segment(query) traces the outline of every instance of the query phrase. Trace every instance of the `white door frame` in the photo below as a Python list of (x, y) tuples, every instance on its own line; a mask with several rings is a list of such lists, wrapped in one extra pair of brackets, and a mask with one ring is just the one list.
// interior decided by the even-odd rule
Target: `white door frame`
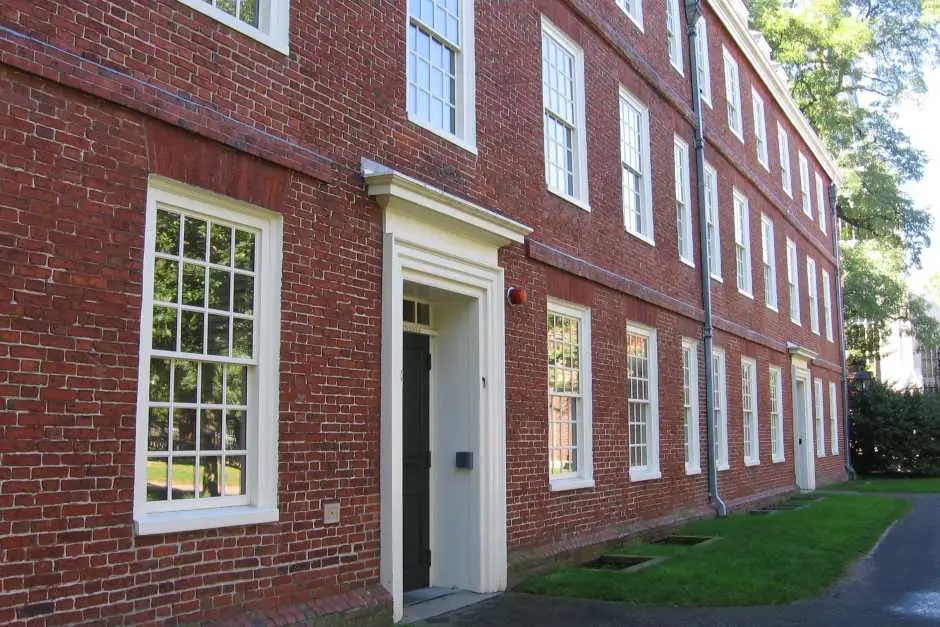
[(478, 456), (474, 471), (479, 473), (478, 537), (465, 539), (479, 545), (475, 576), (476, 592), (494, 592), (505, 589), (507, 580), (506, 497), (504, 277), (498, 262), (498, 248), (514, 242), (522, 243), (531, 229), (495, 213), (375, 163), (364, 160), (362, 170), (369, 195), (375, 197), (384, 210), (382, 320), (380, 482), (380, 579), (392, 597), (394, 621), (403, 618), (402, 397), (402, 346), (403, 336), (402, 301), (405, 281), (473, 298), (478, 302), (479, 363), (480, 401)]
[[(813, 351), (790, 343), (787, 348), (791, 356), (792, 370), (792, 378), (791, 402), (793, 425), (794, 465), (795, 479), (798, 489), (806, 491), (814, 490), (816, 486), (814, 432), (812, 417), (812, 399), (813, 395), (812, 380), (809, 368), (810, 362), (818, 355)], [(798, 382), (803, 384), (804, 393), (802, 399), (798, 393)]]

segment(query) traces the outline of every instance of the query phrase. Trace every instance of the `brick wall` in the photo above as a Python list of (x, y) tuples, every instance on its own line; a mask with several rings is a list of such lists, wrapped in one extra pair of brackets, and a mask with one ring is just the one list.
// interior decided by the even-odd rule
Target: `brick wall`
[[(0, 10), (0, 299), (0, 623), (139, 623), (226, 617), (245, 609), (299, 603), (378, 586), (378, 467), (381, 211), (362, 191), (358, 159), (372, 158), (534, 227), (530, 244), (502, 251), (507, 283), (529, 289), (529, 305), (507, 309), (508, 530), (511, 553), (705, 504), (705, 476), (685, 477), (679, 399), (681, 337), (700, 337), (701, 297), (698, 271), (678, 263), (672, 181), (672, 133), (691, 139), (689, 88), (669, 63), (664, 41), (665, 2), (648, 2), (643, 35), (612, 2), (477, 1), (477, 156), (408, 123), (404, 110), (404, 2), (291, 2), (291, 56), (284, 57), (173, 0), (114, 2), (11, 0)], [(153, 172), (279, 211), (284, 217), (279, 450), (279, 523), (140, 538), (132, 530), (134, 435), (144, 204), (147, 176)], [(809, 333), (804, 259), (807, 249), (835, 277), (827, 238), (799, 211), (797, 149), (807, 150), (791, 128), (795, 200), (782, 194), (776, 154), (776, 120), (782, 112), (765, 91), (771, 172), (756, 163), (750, 101), (751, 67), (739, 56), (746, 144), (727, 131), (720, 42), (727, 35), (708, 11), (713, 108), (705, 110), (709, 160), (719, 171), (724, 283), (711, 282), (719, 327), (716, 342), (726, 349), (730, 471), (721, 472), (722, 492), (731, 499), (791, 487), (794, 481), (788, 359), (781, 350), (788, 339), (821, 352), (814, 376), (837, 381), (838, 346)], [(592, 306), (595, 489), (551, 494), (546, 471), (545, 304), (548, 295)], [(545, 192), (541, 124), (540, 11), (567, 33), (585, 51), (590, 213)], [(628, 319), (658, 328), (662, 480), (632, 484), (627, 478), (624, 327)], [(656, 247), (623, 233), (617, 99), (620, 83), (650, 108)], [(758, 359), (761, 466), (744, 468), (739, 386), (741, 354)], [(738, 295), (734, 283), (732, 184), (750, 198), (755, 300)], [(784, 368), (785, 464), (770, 464), (767, 364)], [(775, 216), (779, 315), (765, 308), (760, 265), (760, 211)], [(798, 241), (804, 326), (789, 324), (784, 237)], [(838, 477), (843, 462), (830, 454), (827, 401), (827, 457), (817, 461), (818, 473)], [(342, 524), (322, 525), (322, 502), (340, 500)], [(570, 255), (565, 264), (534, 253), (538, 244)]]

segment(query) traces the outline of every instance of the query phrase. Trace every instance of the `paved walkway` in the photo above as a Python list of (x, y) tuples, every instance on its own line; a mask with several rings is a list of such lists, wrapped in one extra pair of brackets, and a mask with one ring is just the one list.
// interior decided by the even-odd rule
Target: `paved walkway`
[(825, 598), (788, 605), (736, 608), (648, 608), (608, 602), (547, 597), (508, 593), (460, 610), (419, 623), (425, 626), (449, 625), (463, 627), (572, 627), (645, 627), (675, 625), (698, 627), (713, 626), (786, 626), (790, 625), (872, 627), (940, 625), (940, 495), (903, 495), (915, 504), (914, 509), (887, 534), (871, 556), (858, 562), (846, 577)]

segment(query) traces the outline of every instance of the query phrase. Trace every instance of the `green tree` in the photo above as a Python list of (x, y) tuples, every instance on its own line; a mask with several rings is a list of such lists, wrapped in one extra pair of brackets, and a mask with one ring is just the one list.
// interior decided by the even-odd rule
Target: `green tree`
[(845, 177), (836, 208), (851, 246), (843, 246), (845, 273), (844, 301), (849, 350), (866, 357), (872, 356), (891, 321), (908, 320), (917, 339), (930, 345), (938, 341), (937, 325), (928, 314), (927, 302), (906, 290), (905, 279), (910, 267), (919, 265), (921, 251), (929, 244), (930, 212), (915, 205), (902, 189), (904, 183), (921, 179), (925, 157), (896, 126), (892, 107), (905, 97), (925, 92), (924, 69), (940, 61), (940, 0), (813, 0), (800, 10), (788, 9), (778, 0), (750, 0), (751, 25), (762, 32), (789, 79), (794, 96), (810, 123), (835, 155)]

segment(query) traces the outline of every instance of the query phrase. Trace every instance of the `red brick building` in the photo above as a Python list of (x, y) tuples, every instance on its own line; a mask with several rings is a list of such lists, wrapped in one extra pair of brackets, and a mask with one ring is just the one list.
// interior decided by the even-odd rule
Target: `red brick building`
[[(406, 0), (360, 3), (301, 0), (7, 0), (0, 8), (0, 622), (7, 624), (128, 624), (227, 619), (282, 607), (281, 620), (342, 612), (401, 618), (405, 591), (430, 585), (496, 592), (532, 560), (710, 510), (705, 410), (714, 418), (720, 499), (734, 507), (843, 476), (841, 333), (830, 186), (839, 172), (730, 0), (706, 2), (693, 69), (683, 6), (676, 0)], [(702, 84), (705, 175), (698, 181), (690, 78)], [(708, 272), (715, 334), (712, 359), (705, 358), (703, 270)], [(509, 306), (505, 291), (524, 289), (528, 302)]]

